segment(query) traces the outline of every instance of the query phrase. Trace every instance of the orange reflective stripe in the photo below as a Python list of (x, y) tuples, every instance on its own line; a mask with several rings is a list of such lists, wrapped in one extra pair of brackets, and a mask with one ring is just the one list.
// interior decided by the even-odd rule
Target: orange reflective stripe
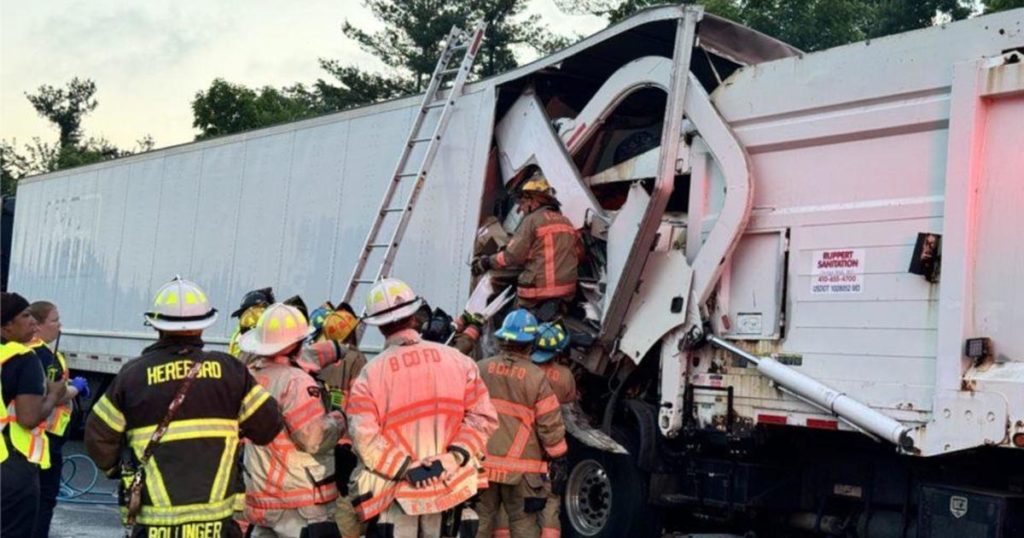
[(298, 407), (284, 414), (285, 419), (292, 431), (295, 431), (300, 429), (311, 421), (325, 414), (320, 399), (311, 399)]
[(555, 259), (555, 240), (554, 236), (549, 234), (543, 237), (543, 242), (544, 256), (543, 254), (545, 283), (550, 286), (556, 282)]
[(536, 410), (536, 415), (539, 416), (544, 415), (555, 410), (559, 409), (560, 405), (556, 396), (553, 394), (537, 402), (535, 406)]
[(548, 469), (546, 461), (538, 460), (488, 455), (484, 462), (484, 468), (500, 471), (523, 473), (546, 473)]
[(496, 255), (494, 259), (494, 262), (497, 267), (502, 268), (506, 266), (507, 264), (505, 253), (504, 249)]
[(523, 287), (519, 287), (517, 293), (520, 297), (528, 299), (547, 298), (562, 297), (569, 296), (575, 293), (576, 283), (571, 283), (567, 284), (539, 287), (533, 287), (529, 288)]
[(246, 497), (246, 504), (261, 510), (275, 509), (293, 509), (331, 502), (337, 499), (339, 495), (335, 483), (328, 483), (321, 487), (301, 488), (271, 493), (255, 492), (247, 492)]
[(493, 531), (492, 538), (511, 538), (511, 534), (509, 528), (498, 528)]
[(521, 424), (512, 443), (509, 448), (506, 454), (507, 457), (516, 458), (520, 457), (525, 449), (527, 444), (533, 435), (532, 429), (523, 424)]
[(492, 398), (492, 403), (498, 413), (504, 415), (511, 416), (519, 419), (526, 424), (532, 424), (534, 420), (534, 410), (524, 405), (506, 400), (496, 398)]
[(564, 438), (555, 444), (544, 448), (550, 457), (554, 458), (559, 457), (563, 455), (567, 452), (568, 447), (566, 442)]
[(469, 453), (478, 453), (483, 450), (487, 443), (487, 439), (479, 432), (471, 428), (462, 428), (453, 439), (451, 444), (463, 444), (470, 448)]
[(541, 530), (540, 538), (560, 538), (560, 530), (561, 529), (557, 528), (546, 527)]
[(563, 223), (557, 223), (555, 224), (548, 224), (537, 228), (536, 235), (545, 237), (557, 234), (567, 234), (576, 235), (576, 229), (571, 224)]

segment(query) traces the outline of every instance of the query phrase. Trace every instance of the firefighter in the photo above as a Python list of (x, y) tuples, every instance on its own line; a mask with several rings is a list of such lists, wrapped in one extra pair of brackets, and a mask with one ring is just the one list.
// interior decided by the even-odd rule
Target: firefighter
[[(241, 531), (231, 519), (233, 495), (228, 491), (238, 472), (235, 455), (240, 435), (261, 446), (271, 442), (284, 425), (278, 406), (267, 391), (253, 379), (241, 362), (224, 353), (203, 351), (202, 331), (216, 323), (217, 315), (202, 289), (192, 282), (177, 277), (157, 291), (152, 310), (145, 314), (146, 323), (159, 332), (159, 341), (145, 349), (140, 357), (125, 364), (106, 392), (93, 407), (86, 424), (85, 441), (87, 451), (102, 472), (112, 477), (120, 474), (119, 459), (122, 447), (130, 447), (136, 467), (141, 460), (141, 495), (132, 536), (241, 536)], [(127, 515), (129, 524), (135, 511), (132, 490), (126, 488)], [(133, 473), (127, 466), (121, 474), (123, 484), (132, 483)], [(154, 432), (166, 427), (162, 438), (155, 442)]]
[(518, 269), (517, 286), (518, 305), (548, 320), (565, 313), (568, 303), (575, 297), (577, 282), (577, 269), (582, 248), (578, 234), (570, 221), (561, 214), (555, 193), (541, 173), (537, 173), (524, 183), (520, 190), (518, 203), (524, 216), (516, 232), (504, 250), (492, 255), (479, 256), (473, 260), (472, 271), (475, 276), (492, 269)]
[(230, 339), (228, 353), (239, 359), (241, 351), (238, 345), (239, 338), (254, 326), (264, 311), (266, 307), (275, 302), (272, 288), (268, 287), (247, 292), (244, 296), (239, 308), (230, 315), (234, 318), (239, 318), (239, 322)]
[(62, 353), (50, 347), (58, 340), (61, 327), (59, 311), (53, 303), (45, 301), (36, 301), (28, 309), (37, 322), (38, 329), (36, 338), (28, 345), (40, 360), (47, 381), (68, 383), (66, 401), (56, 407), (46, 420), (46, 430), (51, 464), (50, 468), (40, 472), (40, 506), (34, 536), (45, 538), (49, 536), (49, 530), (60, 487), (62, 465), (63, 461), (62, 452), (65, 436), (71, 417), (73, 399), (81, 394), (88, 399), (90, 393), (87, 381), (81, 377), (71, 379), (65, 358)]
[(47, 436), (45, 432), (45, 420), (67, 397), (67, 384), (62, 381), (47, 381), (39, 360), (27, 344), (33, 340), (37, 331), (37, 322), (30, 312), (28, 301), (16, 293), (3, 293), (0, 299), (0, 343), (0, 390), (4, 402), (0, 409), (0, 478), (0, 535), (7, 537), (31, 537), (36, 523), (40, 500), (39, 471), (51, 468)]
[[(351, 386), (367, 362), (366, 357), (355, 344), (356, 331), (359, 321), (351, 307), (345, 303), (336, 308), (327, 303), (328, 308), (325, 313), (318, 309), (311, 314), (314, 328), (311, 334), (315, 342), (303, 349), (303, 354), (315, 354), (319, 363), (326, 364), (317, 376), (328, 392), (330, 404), (333, 410), (343, 411), (349, 398)], [(334, 450), (335, 473), (339, 495), (335, 520), (344, 538), (357, 538), (363, 534), (363, 528), (354, 510), (349, 492), (349, 480), (358, 460), (352, 450), (351, 441), (347, 434), (342, 436)]]
[(384, 351), (367, 364), (354, 383), (347, 408), (350, 435), (360, 462), (351, 481), (356, 512), (363, 521), (372, 521), (367, 536), (403, 538), (436, 537), (441, 534), (442, 518), (460, 522), (460, 516), (450, 514), (477, 493), (479, 464), (488, 438), (497, 426), (497, 417), (475, 363), (453, 348), (421, 339), (415, 314), (422, 302), (408, 285), (397, 279), (385, 278), (372, 287), (367, 297), (365, 323), (379, 327), (386, 340)]
[(340, 412), (329, 412), (325, 409), (320, 388), (311, 375), (318, 367), (305, 364), (312, 372), (299, 366), (298, 358), (301, 345), (310, 332), (304, 314), (297, 308), (279, 303), (268, 307), (254, 329), (242, 336), (239, 343), (242, 351), (255, 358), (249, 365), (258, 382), (265, 387), (281, 408), (286, 428), (279, 433), (272, 444), (262, 447), (249, 445), (245, 446), (246, 519), (252, 524), (252, 537), (299, 538), (300, 534), (313, 538), (339, 536), (334, 520), (334, 504), (338, 496), (334, 475), (333, 449), (345, 428), (345, 421)]
[(517, 309), (508, 314), (495, 334), (501, 348), (500, 354), (480, 362), (481, 374), (499, 415), (500, 427), (488, 443), (484, 466), (487, 470), (489, 487), (480, 494), (478, 505), (480, 520), (479, 538), (491, 538), (499, 508), (503, 507), (508, 514), (510, 535), (514, 538), (532, 538), (541, 534), (534, 515), (543, 510), (551, 491), (548, 483), (549, 463), (557, 468), (564, 468), (563, 460), (567, 447), (559, 403), (543, 371), (531, 362), (530, 353), (538, 329), (536, 318), (525, 309)]

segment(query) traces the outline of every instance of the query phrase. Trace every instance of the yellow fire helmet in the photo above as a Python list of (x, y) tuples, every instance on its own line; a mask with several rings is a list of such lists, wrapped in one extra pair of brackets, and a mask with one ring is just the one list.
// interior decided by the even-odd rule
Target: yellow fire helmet
[(325, 339), (340, 342), (344, 342), (358, 326), (359, 320), (352, 312), (342, 309), (330, 312), (324, 319), (321, 336)]
[(523, 194), (540, 194), (549, 196), (553, 196), (555, 194), (554, 190), (550, 185), (546, 178), (541, 173), (536, 173), (522, 185), (520, 192)]
[(239, 325), (243, 332), (255, 327), (266, 308), (265, 304), (248, 307), (241, 315), (239, 321)]

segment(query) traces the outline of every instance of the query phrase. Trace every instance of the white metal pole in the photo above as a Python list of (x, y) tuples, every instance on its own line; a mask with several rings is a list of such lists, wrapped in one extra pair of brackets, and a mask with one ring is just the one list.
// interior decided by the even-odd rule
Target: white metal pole
[(866, 432), (888, 441), (907, 451), (913, 449), (913, 441), (909, 435), (911, 429), (898, 421), (808, 376), (769, 357), (756, 356), (714, 335), (709, 335), (707, 339), (710, 343), (739, 356), (755, 364), (760, 373), (797, 397), (828, 412)]

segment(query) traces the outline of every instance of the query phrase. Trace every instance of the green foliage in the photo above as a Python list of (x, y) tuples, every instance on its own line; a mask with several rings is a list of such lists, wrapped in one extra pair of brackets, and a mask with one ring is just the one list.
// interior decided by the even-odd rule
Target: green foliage
[(514, 52), (517, 47), (529, 47), (544, 53), (569, 45), (570, 38), (550, 35), (537, 16), (524, 16), (527, 0), (470, 0), (462, 2), (435, 0), (364, 0), (364, 4), (384, 26), (382, 30), (370, 32), (345, 20), (342, 28), (345, 35), (382, 61), (386, 67), (385, 73), (373, 72), (338, 60), (322, 58), (318, 61), (326, 76), (319, 79), (308, 88), (300, 85), (278, 89), (267, 87), (252, 89), (217, 78), (208, 89), (197, 93), (192, 103), (194, 126), (201, 132), (196, 138), (206, 138), (303, 118), (412, 94), (424, 90), (441, 52), (441, 44), (454, 24), (465, 28), (473, 21), (482, 19), (489, 22), (484, 41), (473, 69), (478, 76), (488, 76), (514, 68), (517, 64)]
[(75, 77), (63, 88), (55, 88), (49, 85), (40, 86), (35, 94), (26, 94), (27, 98), (39, 114), (54, 124), (59, 130), (58, 142), (54, 145), (35, 138), (19, 152), (15, 141), (0, 140), (0, 174), (2, 178), (2, 190), (4, 195), (13, 195), (19, 179), (29, 175), (45, 173), (129, 155), (139, 151), (149, 151), (155, 146), (151, 136), (147, 135), (138, 141), (135, 150), (120, 149), (104, 138), (90, 137), (84, 140), (81, 125), (84, 115), (94, 110), (99, 105), (94, 97), (97, 90), (94, 81)]
[[(928, 26), (938, 21), (959, 20), (971, 15), (974, 3), (970, 0), (707, 0), (695, 2), (705, 6), (706, 11), (741, 23), (806, 51), (815, 51), (861, 40), (883, 36)], [(665, 3), (664, 0), (587, 0), (580, 2), (561, 0), (559, 5), (568, 11), (593, 13), (607, 17), (612, 22), (617, 22), (644, 8)], [(1006, 3), (1020, 3), (1024, 0), (1000, 0)]]
[(55, 88), (49, 85), (39, 87), (36, 94), (25, 94), (28, 100), (40, 115), (57, 125), (60, 133), (59, 141), (61, 146), (73, 145), (78, 143), (81, 137), (81, 121), (83, 116), (97, 107), (98, 103), (95, 99), (96, 85), (92, 80), (83, 80), (75, 77), (68, 83), (66, 88)]
[(988, 0), (984, 2), (985, 6), (985, 13), (989, 13), (1011, 9), (1024, 7), (1024, 0)]
[(213, 81), (208, 89), (197, 92), (192, 102), (193, 118), (193, 126), (201, 130), (198, 139), (227, 134), (305, 118), (316, 113), (316, 96), (301, 84), (279, 90), (268, 86), (255, 90), (217, 78)]

